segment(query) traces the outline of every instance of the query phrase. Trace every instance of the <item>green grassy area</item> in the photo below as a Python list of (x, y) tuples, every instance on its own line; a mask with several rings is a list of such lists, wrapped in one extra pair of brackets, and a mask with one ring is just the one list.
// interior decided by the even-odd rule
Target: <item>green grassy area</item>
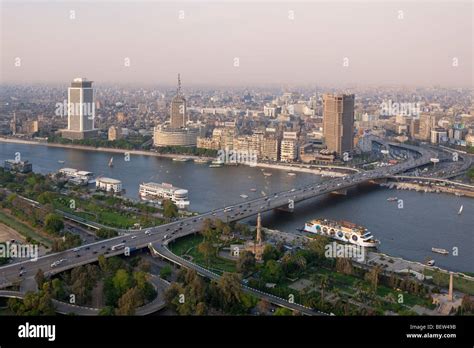
[(44, 237), (36, 232), (28, 226), (20, 222), (8, 215), (0, 211), (0, 222), (6, 225), (15, 230), (24, 236), (32, 239), (37, 241), (42, 244), (48, 247), (51, 247), (52, 241)]
[[(118, 211), (111, 207), (110, 208), (104, 205), (95, 204), (94, 202), (88, 202), (76, 199), (76, 210), (69, 208), (69, 201), (63, 197), (59, 197), (53, 201), (53, 205), (55, 208), (75, 215), (110, 227), (127, 228), (133, 227), (135, 223), (139, 223), (144, 227), (159, 225), (163, 222), (160, 219), (149, 216), (146, 225), (143, 220), (144, 217), (133, 213)], [(82, 210), (84, 211), (78, 211), (78, 209)]]
[[(474, 281), (468, 280), (458, 276), (459, 275), (454, 275), (453, 284), (454, 289), (459, 291), (470, 295), (474, 295)], [(440, 274), (441, 279), (440, 286), (447, 288), (449, 285), (449, 274), (444, 272)], [(427, 276), (433, 276), (435, 272), (429, 269), (425, 269), (424, 273), (426, 277)]]
[(212, 257), (208, 263), (200, 252), (197, 249), (198, 244), (203, 241), (203, 237), (199, 234), (180, 238), (174, 242), (170, 246), (170, 250), (178, 256), (182, 256), (186, 254), (192, 256), (193, 258), (192, 262), (213, 270), (219, 273), (226, 272), (236, 272), (235, 262), (218, 257)]

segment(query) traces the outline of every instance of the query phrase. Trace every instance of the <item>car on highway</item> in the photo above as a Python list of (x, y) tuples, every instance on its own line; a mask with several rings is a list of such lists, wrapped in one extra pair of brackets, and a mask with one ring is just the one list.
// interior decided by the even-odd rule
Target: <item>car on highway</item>
[(133, 239), (138, 238), (136, 237), (138, 236), (134, 235), (130, 238)]
[(151, 232), (147, 230), (146, 232), (145, 230), (145, 235), (149, 235), (147, 236), (151, 235)]

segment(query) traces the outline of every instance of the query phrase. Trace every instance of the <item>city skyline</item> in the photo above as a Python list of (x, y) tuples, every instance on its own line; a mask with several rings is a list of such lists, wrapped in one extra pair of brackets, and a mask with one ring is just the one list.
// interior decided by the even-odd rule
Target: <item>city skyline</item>
[[(56, 3), (52, 6), (25, 6), (7, 1), (2, 4), (2, 30), (1, 83), (43, 82), (52, 83), (69, 81), (73, 76), (92, 76), (103, 83), (154, 84), (175, 85), (176, 72), (186, 75), (186, 86), (207, 85), (225, 86), (260, 85), (298, 86), (311, 84), (339, 86), (353, 85), (442, 86), (472, 87), (472, 32), (471, 27), (472, 5), (465, 1), (410, 4), (405, 2), (380, 4), (368, 3), (334, 3), (275, 4), (261, 3), (255, 5), (211, 3), (204, 12), (197, 4), (183, 3), (139, 3), (132, 6), (126, 3), (67, 3)], [(241, 25), (241, 16), (246, 17), (246, 26)], [(80, 56), (74, 48), (80, 49)], [(30, 27), (36, 28), (33, 34)]]

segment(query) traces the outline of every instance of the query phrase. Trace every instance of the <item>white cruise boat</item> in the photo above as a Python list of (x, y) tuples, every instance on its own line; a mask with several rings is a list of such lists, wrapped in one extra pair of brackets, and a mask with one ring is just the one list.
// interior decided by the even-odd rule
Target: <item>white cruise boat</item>
[(151, 182), (140, 184), (139, 191), (140, 199), (148, 201), (161, 201), (165, 199), (169, 199), (176, 204), (178, 208), (183, 209), (187, 208), (190, 204), (188, 197), (188, 191), (184, 189), (179, 188), (167, 183), (160, 184)]
[(365, 247), (377, 247), (380, 243), (380, 241), (376, 240), (370, 232), (365, 227), (344, 221), (339, 221), (341, 222), (325, 219), (315, 219), (305, 224), (304, 231), (307, 232), (326, 236), (333, 239)]

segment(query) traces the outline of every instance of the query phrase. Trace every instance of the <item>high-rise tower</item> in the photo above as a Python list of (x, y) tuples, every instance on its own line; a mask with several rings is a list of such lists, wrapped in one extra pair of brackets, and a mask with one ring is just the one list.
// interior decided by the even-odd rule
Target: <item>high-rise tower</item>
[(327, 148), (331, 152), (335, 152), (340, 156), (345, 152), (350, 152), (353, 150), (354, 134), (354, 100), (355, 96), (353, 94), (349, 95), (343, 94), (340, 95), (326, 94), (323, 97), (323, 134)]
[(184, 97), (181, 92), (181, 85), (180, 74), (178, 74), (178, 80), (177, 95), (172, 99), (171, 103), (170, 128), (177, 129), (186, 127), (186, 101)]
[(68, 128), (62, 131), (62, 136), (71, 139), (82, 139), (91, 137), (96, 135), (97, 131), (94, 127), (95, 110), (94, 97), (92, 85), (92, 81), (89, 81), (85, 78), (75, 78), (68, 89), (68, 102), (67, 106), (68, 122)]

